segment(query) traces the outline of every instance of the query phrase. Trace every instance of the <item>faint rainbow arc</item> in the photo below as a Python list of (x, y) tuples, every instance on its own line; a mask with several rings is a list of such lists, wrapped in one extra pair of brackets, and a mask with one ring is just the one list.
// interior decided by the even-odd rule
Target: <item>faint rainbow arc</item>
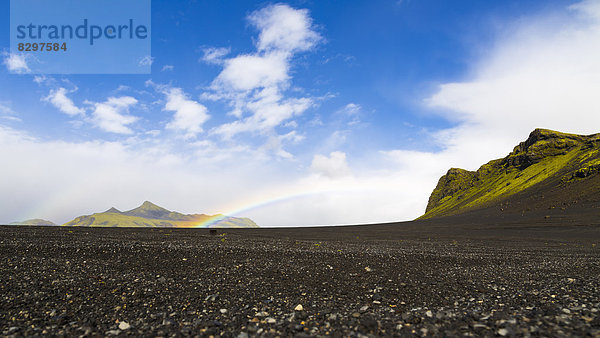
[(241, 213), (254, 209), (268, 205), (285, 201), (304, 197), (312, 195), (316, 195), (326, 193), (322, 191), (312, 191), (310, 192), (306, 192), (289, 194), (281, 195), (274, 197), (267, 198), (263, 198), (257, 201), (246, 203), (242, 206), (233, 208), (229, 208), (229, 211), (223, 214), (216, 215), (212, 217), (193, 226), (195, 228), (206, 228), (226, 218), (231, 217), (238, 217), (242, 216)]

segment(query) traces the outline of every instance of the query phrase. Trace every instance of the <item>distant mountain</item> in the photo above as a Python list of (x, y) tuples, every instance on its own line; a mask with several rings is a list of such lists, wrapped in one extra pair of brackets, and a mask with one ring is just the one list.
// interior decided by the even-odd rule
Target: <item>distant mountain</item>
[(30, 219), (25, 221), (17, 222), (13, 222), (8, 225), (28, 225), (47, 226), (54, 226), (58, 225), (50, 221), (42, 219)]
[(167, 210), (146, 200), (142, 205), (134, 209), (128, 211), (122, 212), (113, 207), (104, 212), (87, 215), (78, 217), (71, 221), (62, 225), (65, 226), (80, 226), (103, 227), (191, 227), (230, 228), (255, 228), (259, 226), (248, 218), (240, 218), (221, 215), (189, 214), (183, 214)]
[(600, 214), (600, 134), (586, 135), (567, 134), (543, 129), (536, 129), (506, 157), (488, 162), (476, 171), (452, 168), (439, 181), (429, 199), (425, 214), (420, 219), (463, 214), (476, 214), (496, 217), (511, 214), (524, 216), (537, 213), (541, 215), (558, 214), (572, 210)]

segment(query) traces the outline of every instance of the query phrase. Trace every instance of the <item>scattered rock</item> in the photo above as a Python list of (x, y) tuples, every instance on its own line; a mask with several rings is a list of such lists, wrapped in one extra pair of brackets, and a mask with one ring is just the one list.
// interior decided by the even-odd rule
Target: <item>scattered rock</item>
[[(194, 336), (216, 337), (283, 336), (313, 337), (326, 336), (361, 337), (426, 335), (455, 337), (460, 336), (597, 336), (600, 322), (600, 291), (595, 267), (600, 253), (597, 248), (564, 238), (556, 240), (509, 239), (465, 239), (460, 246), (450, 245), (448, 239), (406, 239), (400, 245), (394, 240), (350, 242), (336, 239), (315, 250), (309, 241), (290, 246), (287, 238), (241, 237), (232, 230), (226, 245), (191, 230), (171, 230), (169, 237), (158, 229), (118, 229), (119, 236), (114, 236), (116, 229), (74, 229), (65, 242), (57, 232), (65, 229), (16, 229), (0, 227), (0, 271), (11, 272), (0, 276), (1, 286), (0, 306), (5, 325), (0, 330), (0, 336)], [(364, 266), (382, 267), (365, 274)], [(195, 264), (182, 263), (182, 257), (186, 258)]]

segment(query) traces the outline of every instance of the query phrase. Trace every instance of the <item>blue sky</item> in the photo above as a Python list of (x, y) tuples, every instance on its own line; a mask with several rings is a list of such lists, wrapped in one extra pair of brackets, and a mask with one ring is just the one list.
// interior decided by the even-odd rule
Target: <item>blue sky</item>
[(1, 3), (0, 49), (3, 61), (0, 71), (0, 155), (10, 163), (1, 167), (0, 188), (14, 197), (0, 205), (0, 223), (39, 216), (63, 223), (78, 215), (115, 207), (128, 210), (147, 200), (181, 212), (226, 213), (252, 217), (260, 226), (366, 223), (411, 219), (420, 215), (437, 180), (449, 167), (475, 168), (493, 158), (505, 155), (534, 128), (543, 127), (581, 133), (598, 132), (598, 107), (593, 89), (600, 77), (598, 56), (600, 13), (599, 1), (291, 1), (287, 2), (153, 1), (152, 6), (152, 74), (44, 75), (31, 73), (26, 58), (10, 53), (9, 0)]

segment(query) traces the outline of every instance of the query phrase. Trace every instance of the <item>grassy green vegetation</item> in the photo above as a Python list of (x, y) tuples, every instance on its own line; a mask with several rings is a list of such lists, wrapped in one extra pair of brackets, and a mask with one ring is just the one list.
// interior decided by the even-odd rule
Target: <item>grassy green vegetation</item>
[(26, 225), (51, 226), (55, 226), (56, 224), (50, 221), (42, 219), (29, 219), (29, 220), (18, 222), (13, 222), (9, 224), (12, 225)]
[(140, 207), (124, 212), (112, 208), (105, 212), (78, 217), (71, 221), (62, 225), (67, 226), (113, 227), (209, 227), (232, 228), (258, 227), (253, 221), (247, 218), (228, 217), (221, 215), (210, 215), (200, 214), (186, 215), (161, 208), (149, 202), (145, 202)]
[(489, 162), (476, 171), (470, 171), (454, 168), (450, 169), (446, 175), (441, 178), (431, 195), (426, 212), (421, 219), (455, 214), (492, 205), (508, 197), (526, 190), (536, 185), (556, 178), (561, 182), (588, 177), (600, 172), (600, 163), (599, 152), (600, 139), (599, 134), (587, 136), (561, 133), (548, 130), (536, 129), (525, 142), (518, 145), (507, 157)]

